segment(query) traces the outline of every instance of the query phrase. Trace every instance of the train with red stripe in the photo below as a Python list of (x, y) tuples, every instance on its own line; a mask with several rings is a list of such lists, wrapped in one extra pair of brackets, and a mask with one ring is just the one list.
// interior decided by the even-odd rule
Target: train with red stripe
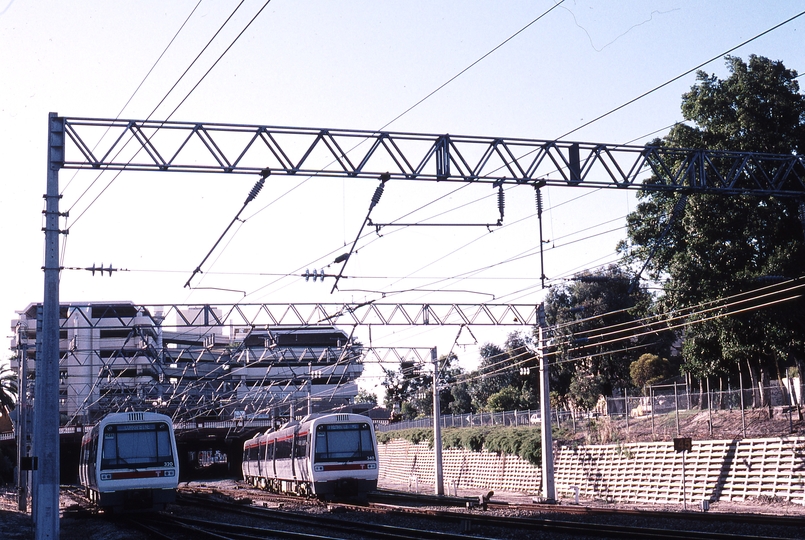
[(319, 415), (311, 415), (300, 421), (292, 421), (277, 430), (258, 435), (244, 442), (242, 469), (244, 481), (258, 488), (274, 492), (295, 494), (327, 500), (342, 499), (365, 499), (368, 493), (376, 489), (378, 476), (377, 444), (372, 420), (364, 415), (341, 413)]
[(172, 419), (164, 414), (142, 412), (110, 413), (83, 436), (79, 460), (79, 480), (89, 499), (101, 508), (114, 512), (162, 510), (168, 504), (174, 502), (179, 479), (178, 455)]

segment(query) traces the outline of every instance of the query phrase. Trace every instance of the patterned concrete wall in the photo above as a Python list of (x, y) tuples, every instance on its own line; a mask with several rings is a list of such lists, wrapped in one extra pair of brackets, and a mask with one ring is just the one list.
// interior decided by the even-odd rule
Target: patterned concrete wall
[(805, 477), (805, 438), (785, 438), (751, 439), (725, 441), (693, 441), (691, 452), (675, 452), (671, 442), (639, 443), (620, 445), (599, 445), (560, 449), (555, 462), (555, 483), (558, 490), (578, 486), (582, 496), (619, 501), (670, 503), (682, 502), (684, 457), (684, 487), (687, 501), (743, 500), (770, 497), (805, 504), (803, 489)]
[[(455, 488), (479, 488), (487, 490), (506, 490), (530, 493), (538, 493), (541, 479), (539, 468), (516, 456), (499, 455), (487, 452), (473, 452), (461, 449), (444, 449), (442, 455), (443, 480), (446, 492), (452, 493)], [(425, 443), (413, 444), (407, 441), (398, 439), (379, 445), (379, 478), (399, 484), (408, 485), (412, 489), (420, 485), (420, 490), (435, 483), (435, 462), (434, 451)]]
[[(555, 454), (555, 484), (558, 498), (572, 498), (577, 487), (582, 497), (625, 502), (682, 503), (684, 465), (684, 496), (688, 502), (755, 499), (763, 497), (776, 498), (805, 505), (805, 437), (733, 440), (732, 441), (694, 441), (690, 452), (676, 453), (671, 442), (637, 443), (618, 445), (597, 445), (559, 448)], [(449, 490), (452, 486), (515, 491), (538, 494), (541, 480), (540, 469), (517, 457), (456, 449), (445, 449), (443, 453), (443, 472), (445, 487)], [(380, 474), (382, 479), (412, 486), (434, 484), (434, 453), (425, 442), (415, 445), (403, 440), (396, 440), (380, 445)]]

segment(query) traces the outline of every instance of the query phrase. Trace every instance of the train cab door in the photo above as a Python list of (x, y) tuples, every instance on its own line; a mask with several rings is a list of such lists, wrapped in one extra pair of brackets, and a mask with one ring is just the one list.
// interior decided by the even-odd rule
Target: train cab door
[(299, 482), (309, 482), (310, 479), (308, 471), (309, 439), (309, 432), (302, 433), (298, 433), (295, 438), (294, 459), (296, 477)]

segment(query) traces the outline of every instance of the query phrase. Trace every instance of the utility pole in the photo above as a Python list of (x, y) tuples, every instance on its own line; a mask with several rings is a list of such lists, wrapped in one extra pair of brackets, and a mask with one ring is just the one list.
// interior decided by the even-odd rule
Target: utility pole
[(544, 304), (539, 304), (538, 351), (540, 375), (540, 387), (541, 395), (540, 399), (541, 415), (542, 466), (542, 495), (545, 502), (554, 503), (556, 499), (554, 481), (554, 470), (551, 425), (551, 417), (549, 375), (549, 368), (545, 357), (546, 337), (547, 324), (545, 318)]
[(18, 508), (19, 512), (27, 512), (28, 486), (29, 455), (31, 447), (29, 404), (27, 395), (28, 383), (27, 363), (28, 349), (27, 337), (28, 331), (28, 326), (18, 322), (17, 329), (17, 341), (18, 345), (17, 352), (19, 364), (16, 431), (17, 439), (17, 472)]
[(313, 413), (312, 404), (312, 365), (309, 361), (308, 366), (307, 394), (307, 415), (309, 416)]
[(439, 370), (437, 352), (437, 347), (431, 348), (431, 358), (434, 366), (433, 383), (433, 411), (434, 433), (435, 476), (435, 494), (440, 496), (444, 494), (442, 460), (441, 421), (440, 401), (438, 388)]
[(59, 444), (59, 313), (60, 309), (59, 286), (60, 269), (59, 258), (60, 231), (59, 226), (59, 170), (65, 161), (65, 121), (55, 113), (50, 113), (48, 123), (49, 134), (45, 220), (44, 296), (43, 300), (41, 337), (42, 349), (37, 348), (34, 424), (34, 455), (37, 466), (33, 476), (34, 490), (33, 511), (36, 540), (57, 540), (59, 536), (60, 451)]

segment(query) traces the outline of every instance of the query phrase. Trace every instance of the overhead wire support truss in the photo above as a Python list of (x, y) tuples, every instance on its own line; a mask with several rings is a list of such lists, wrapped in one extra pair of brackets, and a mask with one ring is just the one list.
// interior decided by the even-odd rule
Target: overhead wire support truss
[[(441, 303), (437, 304), (365, 302), (356, 304), (332, 303), (176, 304), (138, 304), (131, 307), (137, 316), (119, 314), (114, 305), (109, 307), (102, 320), (108, 322), (112, 318), (116, 319), (120, 327), (126, 328), (151, 322), (145, 326), (180, 329), (220, 327), (230, 325), (249, 327), (291, 328), (344, 325), (405, 326), (416, 325), (449, 326), (535, 326), (538, 322), (538, 306), (531, 304), (469, 304)], [(68, 325), (76, 318), (80, 318), (82, 325), (92, 328), (100, 324), (87, 316), (84, 308), (90, 305), (77, 303), (65, 306), (61, 324)]]
[(124, 120), (60, 117), (64, 130), (64, 161), (58, 164), (67, 169), (158, 171), (257, 174), (269, 167), (273, 175), (299, 175), (324, 177), (376, 179), (385, 174), (389, 180), (491, 183), (497, 185), (561, 186), (730, 193), (803, 197), (805, 193), (805, 156), (725, 151), (514, 138), (337, 129), (143, 120)]

